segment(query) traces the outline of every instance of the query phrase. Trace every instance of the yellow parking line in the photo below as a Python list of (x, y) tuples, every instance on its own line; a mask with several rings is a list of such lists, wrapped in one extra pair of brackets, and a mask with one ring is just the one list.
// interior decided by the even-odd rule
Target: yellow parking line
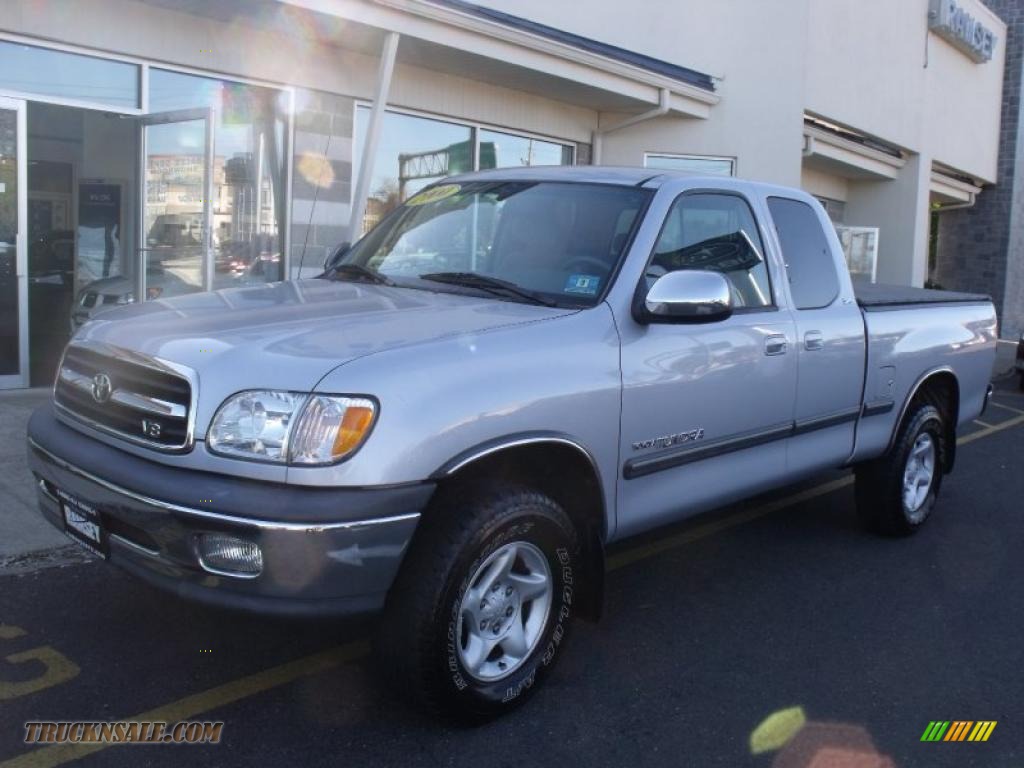
[(990, 403), (991, 406), (994, 406), (1020, 415), (1024, 415), (1024, 410), (1023, 410), (1000, 403), (993, 400)]
[(1021, 415), (971, 434), (960, 437), (957, 441), (958, 447), (967, 444), (976, 440), (1018, 425), (1024, 424), (1024, 412), (1020, 412)]
[[(173, 722), (195, 718), (207, 712), (308, 676), (334, 668), (366, 656), (370, 647), (367, 640), (359, 640), (307, 656), (186, 697), (126, 719), (133, 721), (160, 721)], [(659, 541), (622, 552), (609, 558), (607, 570), (616, 570), (636, 562), (765, 516), (789, 506), (832, 493), (853, 483), (853, 475), (848, 475), (787, 497), (755, 507)], [(87, 743), (42, 746), (0, 763), (0, 768), (52, 768), (108, 748), (111, 744)], [(963, 445), (1024, 423), (1024, 412), (1019, 416), (959, 438), (958, 445)]]
[[(312, 674), (323, 672), (366, 655), (369, 646), (365, 640), (360, 640), (317, 653), (238, 679), (128, 718), (132, 721), (172, 723), (195, 718), (201, 714)], [(41, 747), (0, 763), (0, 768), (51, 768), (105, 749), (114, 745), (103, 743), (65, 743)]]
[(986, 428), (990, 428), (995, 425), (993, 425), (989, 423), (983, 421), (979, 419), (974, 419), (973, 421), (974, 423)]

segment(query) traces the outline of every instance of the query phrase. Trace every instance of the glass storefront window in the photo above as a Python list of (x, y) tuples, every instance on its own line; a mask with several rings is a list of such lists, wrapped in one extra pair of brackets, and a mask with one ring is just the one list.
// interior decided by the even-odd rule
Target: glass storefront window
[[(367, 232), (389, 212), (425, 186), (446, 176), (482, 169), (531, 165), (571, 165), (573, 161), (573, 146), (431, 118), (395, 112), (385, 112), (378, 148), (376, 153), (361, 234)], [(369, 105), (357, 107), (354, 158), (356, 166), (361, 159), (371, 112)], [(355, 167), (353, 178), (357, 178), (359, 170)]]
[[(285, 217), (285, 146), (288, 117), (282, 103), (282, 93), (274, 89), (155, 69), (150, 69), (150, 114), (207, 108), (213, 116), (214, 155), (212, 173), (212, 229), (213, 289), (235, 285), (275, 281), (282, 278), (281, 235)], [(205, 149), (194, 124), (168, 123), (166, 136), (155, 135), (147, 147), (146, 212), (147, 226), (169, 212), (174, 203), (202, 205), (203, 192), (175, 191), (175, 176), (194, 180), (202, 177), (195, 167), (205, 164)], [(148, 231), (142, 234), (146, 240), (160, 234)], [(168, 267), (149, 264), (147, 269)], [(182, 275), (187, 284), (192, 279)]]
[(146, 153), (145, 158), (146, 200), (143, 218), (143, 230), (145, 238), (146, 292), (149, 299), (201, 291), (204, 283), (205, 242), (205, 198), (207, 174), (204, 151), (207, 127), (205, 118), (146, 125)]
[(76, 100), (125, 108), (139, 108), (140, 67), (135, 64), (38, 47), (7, 41), (0, 41), (0, 87), (20, 92)]
[[(399, 113), (387, 112), (384, 117), (370, 184), (366, 210), (363, 221), (363, 232), (368, 231), (386, 214), (425, 186), (445, 176), (474, 170), (473, 130), (468, 126)], [(361, 106), (357, 109), (355, 158), (357, 163), (361, 157), (371, 110)], [(353, 178), (359, 175), (356, 167)]]
[(479, 133), (480, 149), (479, 153), (480, 169), (523, 166), (550, 165), (568, 165), (573, 163), (572, 147), (557, 143), (485, 129), (481, 129)]
[(18, 146), (18, 112), (9, 108), (0, 108), (0, 376), (19, 374), (20, 367), (20, 321), (17, 269), (18, 193), (18, 152), (24, 152), (24, 148)]
[(666, 170), (683, 171), (694, 175), (733, 176), (735, 172), (735, 161), (731, 158), (708, 157), (646, 153), (645, 158), (645, 167)]

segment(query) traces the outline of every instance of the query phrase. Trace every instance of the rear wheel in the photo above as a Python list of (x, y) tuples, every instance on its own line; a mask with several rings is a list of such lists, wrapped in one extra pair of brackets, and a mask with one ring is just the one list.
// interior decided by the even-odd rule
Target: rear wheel
[(378, 650), (388, 675), (403, 694), (412, 691), (429, 709), (473, 721), (490, 719), (519, 705), (535, 689), (554, 664), (564, 644), (572, 614), (578, 555), (577, 537), (573, 525), (559, 505), (545, 495), (524, 488), (508, 487), (496, 491), (448, 492), (426, 517), (390, 594), (378, 640)]
[(946, 433), (943, 414), (932, 404), (922, 400), (911, 404), (892, 448), (880, 458), (860, 465), (855, 469), (857, 512), (868, 528), (877, 532), (890, 535), (908, 535), (920, 528), (931, 513), (941, 486), (943, 461), (946, 449)]

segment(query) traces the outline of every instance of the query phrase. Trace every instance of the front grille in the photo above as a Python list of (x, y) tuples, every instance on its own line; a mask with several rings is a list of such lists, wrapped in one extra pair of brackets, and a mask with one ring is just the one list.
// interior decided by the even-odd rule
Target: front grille
[(61, 408), (92, 426), (136, 442), (167, 450), (180, 450), (190, 447), (189, 421), (192, 395), (192, 385), (185, 376), (169, 369), (161, 363), (125, 353), (96, 350), (78, 345), (70, 345), (66, 351), (57, 379), (55, 390), (55, 401)]

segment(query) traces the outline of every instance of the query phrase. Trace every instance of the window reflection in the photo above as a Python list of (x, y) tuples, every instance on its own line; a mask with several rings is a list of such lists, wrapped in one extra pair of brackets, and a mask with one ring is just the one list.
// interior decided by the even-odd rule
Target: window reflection
[[(150, 112), (160, 112), (212, 108), (214, 142), (212, 215), (213, 289), (282, 279), (281, 245), (280, 238), (286, 201), (284, 188), (285, 168), (284, 148), (287, 120), (280, 106), (281, 93), (273, 89), (154, 69), (150, 76)], [(177, 136), (155, 137), (148, 154), (146, 198), (147, 212), (168, 211), (174, 204), (202, 208), (203, 191), (195, 185), (202, 175), (196, 172), (205, 164), (205, 148), (202, 142), (196, 145), (192, 128), (181, 122)], [(194, 149), (182, 152), (181, 140), (189, 139)], [(184, 187), (176, 183), (175, 179), (189, 181)]]
[(729, 282), (733, 304), (737, 309), (767, 307), (773, 303), (767, 267), (763, 256), (764, 250), (752, 212), (744, 200), (736, 196), (721, 194), (690, 194), (679, 197), (670, 210), (645, 273), (649, 286), (662, 275), (678, 270), (710, 270), (723, 274)]
[[(573, 163), (573, 146), (487, 129), (480, 129), (436, 119), (393, 112), (385, 112), (378, 147), (374, 160), (368, 199), (360, 235), (372, 229), (385, 215), (425, 186), (447, 176), (482, 169), (536, 165), (569, 165)], [(356, 141), (354, 149), (354, 158), (357, 164), (361, 159), (371, 111), (369, 106), (358, 106), (356, 117)], [(353, 178), (359, 175), (356, 167)]]
[(25, 149), (18, 147), (17, 126), (17, 111), (10, 109), (0, 109), (0, 375), (16, 374), (20, 371), (19, 348), (19, 320), (16, 240), (18, 225), (18, 171), (17, 153)]
[(122, 107), (137, 108), (139, 104), (139, 67), (133, 64), (4, 41), (0, 41), (0, 86), (17, 91), (86, 101)]
[[(471, 127), (416, 116), (387, 112), (384, 116), (377, 152), (374, 161), (366, 209), (363, 221), (363, 232), (369, 231), (386, 214), (428, 184), (446, 176), (474, 170), (474, 152)], [(357, 110), (355, 155), (357, 162), (361, 158), (370, 116), (370, 108), (361, 106)]]
[(202, 290), (204, 282), (205, 238), (204, 200), (207, 174), (205, 161), (206, 119), (194, 119), (146, 126), (146, 202), (143, 219), (143, 231), (145, 242), (147, 298), (169, 297)]
[(505, 167), (548, 165), (569, 165), (573, 162), (572, 150), (570, 146), (523, 136), (483, 129), (480, 132), (480, 169), (487, 169)]

